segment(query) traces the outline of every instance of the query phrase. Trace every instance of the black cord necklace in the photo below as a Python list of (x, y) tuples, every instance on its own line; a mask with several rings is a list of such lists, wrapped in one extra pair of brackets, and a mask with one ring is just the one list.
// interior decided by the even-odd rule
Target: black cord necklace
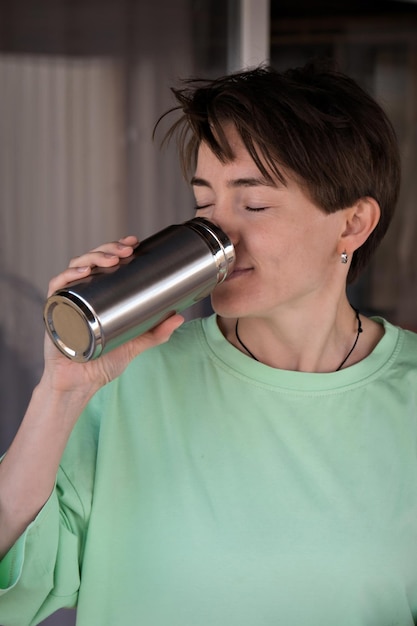
[(251, 358), (258, 362), (259, 362), (259, 358), (258, 360), (255, 356), (247, 347), (242, 341), (238, 333), (238, 328), (239, 318), (237, 318), (235, 328), (235, 332), (236, 338), (241, 346), (242, 347), (243, 347), (246, 352), (251, 356)]
[[(363, 331), (362, 325), (359, 312), (356, 308), (352, 307), (355, 312), (356, 319), (358, 324), (356, 337), (352, 346), (348, 353), (335, 371), (339, 371), (343, 366), (346, 362), (354, 350), (357, 344), (360, 335)], [(236, 338), (239, 343), (249, 355), (253, 359), (259, 362), (259, 360), (248, 348), (243, 342), (240, 337), (238, 332), (238, 328), (239, 318), (236, 320), (235, 331)]]
[(359, 312), (356, 308), (352, 307), (355, 312), (356, 319), (358, 324), (356, 337), (354, 342), (350, 350), (339, 366), (335, 371), (339, 371), (348, 359), (354, 350), (357, 344), (359, 337), (359, 335), (363, 332), (362, 325), (360, 317)]

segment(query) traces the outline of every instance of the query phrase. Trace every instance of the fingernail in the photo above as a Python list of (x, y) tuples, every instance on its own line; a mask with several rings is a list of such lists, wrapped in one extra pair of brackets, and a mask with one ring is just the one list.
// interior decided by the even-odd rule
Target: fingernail
[(82, 267), (78, 267), (76, 268), (78, 272), (82, 273), (88, 270), (89, 268), (89, 266), (84, 266)]

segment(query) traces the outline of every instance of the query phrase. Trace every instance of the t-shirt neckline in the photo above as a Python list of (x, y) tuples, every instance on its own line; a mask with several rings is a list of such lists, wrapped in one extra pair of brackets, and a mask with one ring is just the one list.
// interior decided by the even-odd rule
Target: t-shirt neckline
[(363, 384), (371, 379), (380, 375), (386, 368), (390, 366), (400, 348), (400, 329), (380, 317), (372, 317), (374, 321), (383, 325), (385, 333), (372, 352), (363, 360), (351, 366), (336, 372), (324, 373), (310, 373), (284, 370), (273, 368), (249, 358), (225, 339), (217, 323), (217, 316), (214, 314), (201, 320), (201, 326), (205, 341), (211, 357), (217, 361), (219, 365), (229, 368), (241, 377), (245, 377), (263, 384), (299, 391), (318, 391), (333, 390), (354, 385)]

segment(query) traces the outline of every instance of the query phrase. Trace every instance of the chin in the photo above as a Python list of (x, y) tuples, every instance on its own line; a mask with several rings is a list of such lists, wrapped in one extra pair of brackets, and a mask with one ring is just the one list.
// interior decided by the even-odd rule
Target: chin
[(211, 296), (211, 304), (215, 313), (221, 317), (226, 318), (235, 318), (240, 316), (246, 314), (248, 310), (248, 306), (243, 303), (241, 299), (227, 295), (226, 293), (218, 293), (213, 292)]
[(237, 279), (227, 280), (215, 287), (211, 295), (211, 304), (214, 311), (220, 316), (226, 318), (234, 318), (247, 315), (256, 314), (260, 309), (259, 305), (265, 301), (263, 290), (256, 284), (247, 280), (243, 281), (239, 278)]

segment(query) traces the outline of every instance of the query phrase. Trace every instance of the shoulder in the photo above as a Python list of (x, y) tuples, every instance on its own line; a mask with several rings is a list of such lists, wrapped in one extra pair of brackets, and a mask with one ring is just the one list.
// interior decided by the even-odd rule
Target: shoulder
[(410, 329), (399, 326), (394, 326), (390, 323), (385, 321), (385, 328), (393, 328), (397, 329), (400, 338), (403, 344), (406, 349), (411, 349), (413, 353), (417, 360), (417, 332)]
[(413, 371), (417, 374), (417, 333), (411, 330), (395, 325), (384, 319), (378, 320), (384, 325), (385, 335), (396, 339), (395, 344), (395, 348), (392, 357), (396, 366), (404, 370)]
[(407, 354), (410, 361), (414, 363), (417, 368), (417, 333), (413, 331), (407, 329), (399, 328), (400, 335), (403, 339), (403, 344), (405, 353)]

